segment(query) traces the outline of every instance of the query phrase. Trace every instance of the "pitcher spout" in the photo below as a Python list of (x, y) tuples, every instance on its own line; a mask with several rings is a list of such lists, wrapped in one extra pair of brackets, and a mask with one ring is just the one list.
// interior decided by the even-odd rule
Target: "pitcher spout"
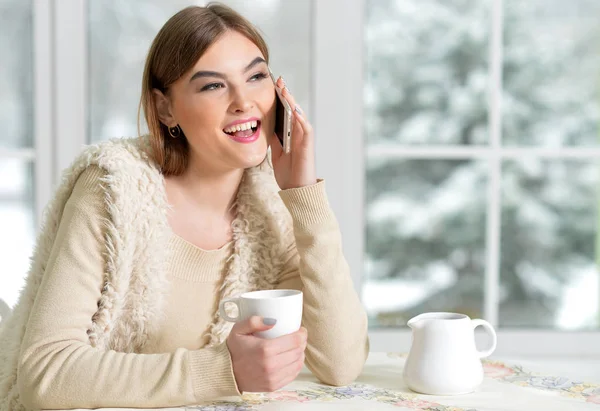
[(422, 314), (421, 314), (412, 318), (407, 322), (407, 326), (411, 328), (412, 329), (419, 329), (423, 327), (423, 323), (424, 323)]

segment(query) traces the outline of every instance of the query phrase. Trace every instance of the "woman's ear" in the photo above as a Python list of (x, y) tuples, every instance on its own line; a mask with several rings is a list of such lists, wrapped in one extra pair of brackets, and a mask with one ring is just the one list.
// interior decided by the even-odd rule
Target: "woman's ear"
[(173, 127), (177, 125), (177, 122), (174, 117), (171, 108), (171, 104), (169, 98), (162, 93), (159, 89), (153, 89), (153, 96), (159, 119), (165, 126), (169, 127)]

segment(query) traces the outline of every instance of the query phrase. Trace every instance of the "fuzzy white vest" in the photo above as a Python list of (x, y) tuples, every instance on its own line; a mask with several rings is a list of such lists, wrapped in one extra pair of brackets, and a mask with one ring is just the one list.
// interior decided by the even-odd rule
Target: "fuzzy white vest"
[[(25, 410), (20, 401), (16, 383), (19, 354), (29, 316), (41, 282), (66, 203), (80, 174), (90, 165), (96, 164), (107, 172), (102, 181), (109, 218), (105, 239), (105, 254), (106, 260), (101, 296), (88, 333), (90, 345), (100, 350), (114, 350), (122, 352), (139, 352), (161, 325), (164, 303), (169, 284), (166, 274), (166, 264), (168, 260), (168, 238), (171, 232), (167, 220), (168, 205), (164, 185), (164, 178), (147, 154), (147, 139), (114, 140), (87, 148), (63, 174), (62, 181), (52, 201), (46, 208), (25, 286), (12, 314), (0, 325), (0, 411)], [(291, 219), (278, 194), (279, 190), (269, 163), (265, 160), (261, 165), (246, 170), (236, 198), (236, 217), (233, 223), (234, 251), (229, 260), (218, 300), (250, 290), (275, 288), (283, 262), (281, 258), (291, 232)], [(209, 347), (225, 341), (232, 325), (219, 317), (215, 306), (215, 313), (204, 339)]]

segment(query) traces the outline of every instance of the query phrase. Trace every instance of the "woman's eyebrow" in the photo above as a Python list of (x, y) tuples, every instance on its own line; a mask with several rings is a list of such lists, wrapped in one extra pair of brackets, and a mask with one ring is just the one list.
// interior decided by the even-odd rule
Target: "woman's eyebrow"
[(244, 70), (244, 73), (252, 69), (252, 68), (258, 64), (263, 63), (267, 64), (266, 63), (266, 61), (261, 57), (256, 57), (248, 64)]
[[(225, 79), (228, 77), (224, 74), (219, 72), (213, 71), (207, 71), (203, 70), (201, 71), (197, 71), (190, 79), (190, 83), (196, 79), (204, 77), (215, 77)], [(244, 68), (244, 73), (250, 70), (258, 64), (267, 62), (261, 57), (256, 57)]]

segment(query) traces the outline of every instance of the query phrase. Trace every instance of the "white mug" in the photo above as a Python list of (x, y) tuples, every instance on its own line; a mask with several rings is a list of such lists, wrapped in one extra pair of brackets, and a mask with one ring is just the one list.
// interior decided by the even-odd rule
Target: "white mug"
[[(301, 326), (303, 302), (303, 292), (296, 290), (260, 290), (262, 291), (247, 292), (236, 298), (228, 298), (221, 301), (219, 305), (219, 313), (221, 317), (227, 321), (236, 322), (245, 320), (252, 316), (259, 316), (265, 318), (271, 318), (276, 320), (275, 326), (269, 330), (255, 333), (256, 336), (263, 338), (270, 339), (295, 332), (299, 330)], [(224, 305), (228, 303), (232, 303), (236, 305), (238, 309), (238, 317), (231, 317), (226, 313)]]

